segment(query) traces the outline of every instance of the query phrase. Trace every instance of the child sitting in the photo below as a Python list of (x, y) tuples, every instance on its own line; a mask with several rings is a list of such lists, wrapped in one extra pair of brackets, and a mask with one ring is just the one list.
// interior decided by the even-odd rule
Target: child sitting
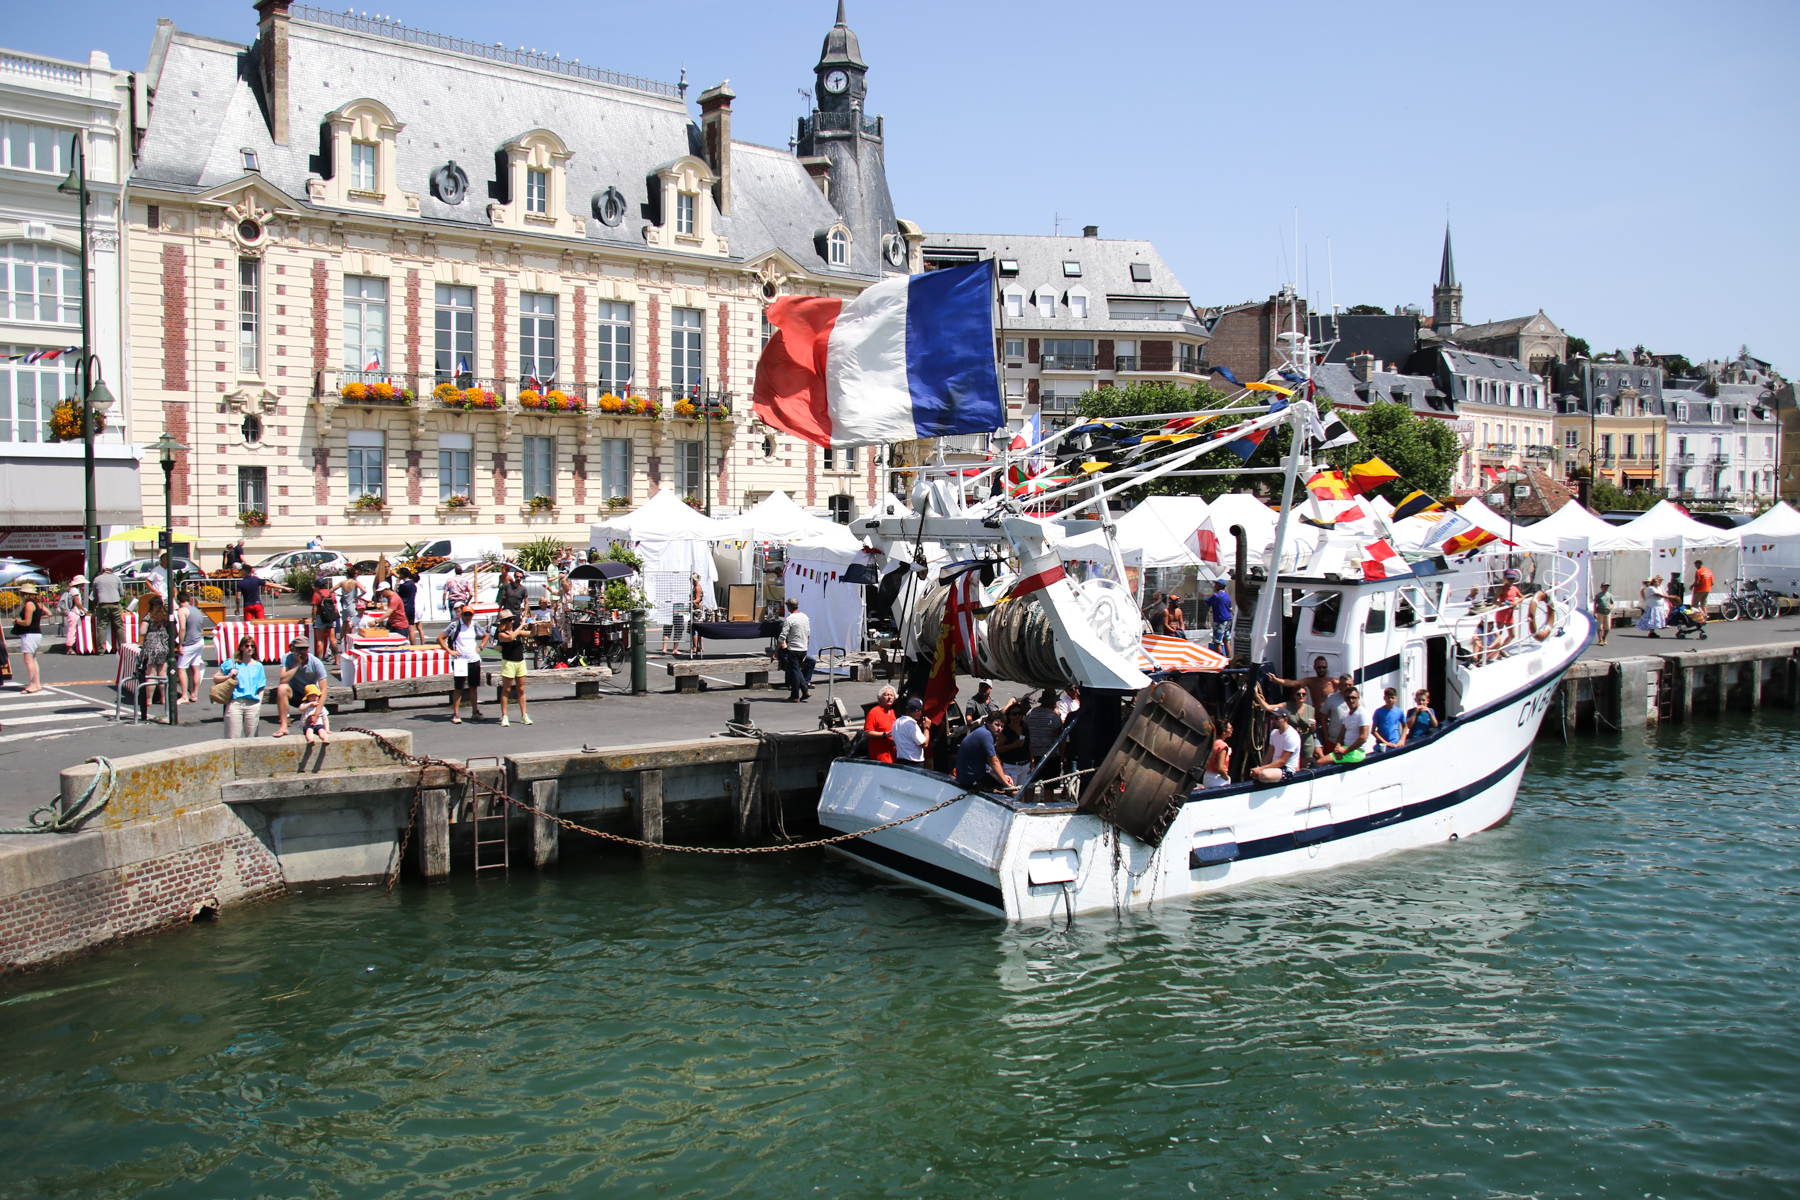
[(304, 737), (307, 743), (329, 744), (328, 717), (325, 706), (325, 698), (317, 684), (308, 684), (304, 690), (301, 713)]

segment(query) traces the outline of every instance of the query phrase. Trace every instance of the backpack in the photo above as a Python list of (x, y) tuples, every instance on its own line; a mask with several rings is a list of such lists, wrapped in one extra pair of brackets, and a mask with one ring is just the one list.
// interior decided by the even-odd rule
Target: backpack
[(330, 624), (335, 624), (338, 618), (338, 610), (335, 591), (327, 588), (319, 592), (318, 605), (319, 618)]

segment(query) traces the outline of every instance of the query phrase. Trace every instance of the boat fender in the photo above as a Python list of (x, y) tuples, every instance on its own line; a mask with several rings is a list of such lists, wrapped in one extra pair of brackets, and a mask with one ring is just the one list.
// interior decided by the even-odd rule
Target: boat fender
[[(1555, 623), (1554, 603), (1549, 593), (1545, 591), (1540, 591), (1531, 598), (1528, 607), (1528, 618), (1531, 635), (1539, 642), (1546, 641), (1554, 631)], [(1542, 601), (1543, 618), (1540, 625), (1539, 610), (1539, 601)]]

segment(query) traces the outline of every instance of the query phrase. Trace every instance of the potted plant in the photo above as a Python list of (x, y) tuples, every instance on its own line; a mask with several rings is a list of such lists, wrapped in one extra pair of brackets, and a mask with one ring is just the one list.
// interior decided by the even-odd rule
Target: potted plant
[(384, 495), (375, 493), (363, 493), (354, 499), (353, 506), (358, 512), (367, 513), (380, 513), (386, 511), (387, 503)]
[(544, 395), (535, 389), (528, 388), (520, 392), (518, 399), (521, 408), (531, 410), (547, 409), (549, 405), (548, 401)]
[(548, 495), (538, 495), (531, 498), (527, 505), (527, 509), (530, 513), (537, 514), (552, 513), (555, 508), (555, 501)]
[(351, 382), (343, 385), (340, 390), (340, 395), (343, 400), (354, 403), (366, 401), (369, 397), (369, 391), (367, 386), (360, 382)]
[[(57, 441), (73, 441), (82, 439), (81, 418), (82, 409), (79, 402), (71, 399), (58, 403), (52, 411), (50, 419), (50, 430), (52, 438)], [(104, 414), (96, 408), (93, 413), (94, 432), (97, 437), (106, 427)]]
[(551, 390), (546, 397), (547, 405), (551, 411), (580, 413), (586, 410), (586, 403), (580, 396), (571, 396), (559, 390)]
[(692, 509), (696, 511), (702, 511), (704, 507), (704, 503), (700, 496), (696, 494), (689, 494), (683, 497), (684, 502)]
[(690, 401), (684, 399), (676, 402), (674, 409), (675, 416), (682, 419), (693, 419), (697, 412), (696, 406)]
[(247, 528), (256, 528), (265, 527), (268, 523), (267, 513), (262, 510), (251, 509), (240, 511), (236, 522), (242, 527)]
[(445, 501), (443, 506), (446, 510), (453, 511), (465, 509), (471, 507), (471, 501), (469, 496), (462, 494), (453, 494)]
[(632, 502), (628, 496), (619, 495), (610, 497), (605, 500), (605, 507), (612, 512), (616, 512), (628, 508)]

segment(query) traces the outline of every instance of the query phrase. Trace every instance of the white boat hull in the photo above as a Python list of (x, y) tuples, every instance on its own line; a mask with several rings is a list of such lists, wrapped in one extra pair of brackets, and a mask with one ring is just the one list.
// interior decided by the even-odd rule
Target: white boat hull
[[(1241, 785), (1198, 792), (1184, 804), (1159, 848), (1151, 846), (1067, 805), (1032, 805), (985, 794), (970, 794), (938, 813), (840, 845), (840, 852), (873, 869), (1008, 919), (1035, 920), (1061, 913), (1119, 909), (1355, 862), (1401, 850), (1468, 837), (1508, 818), (1541, 721), (1561, 677), (1590, 640), (1592, 621), (1582, 613), (1537, 653), (1512, 658), (1474, 673), (1493, 699), (1465, 696), (1466, 714), (1419, 744), (1370, 757), (1363, 763), (1308, 772), (1280, 785)], [(914, 767), (848, 759), (834, 764), (821, 795), (818, 819), (830, 831), (853, 832), (896, 820), (956, 796), (962, 791), (946, 776)]]

